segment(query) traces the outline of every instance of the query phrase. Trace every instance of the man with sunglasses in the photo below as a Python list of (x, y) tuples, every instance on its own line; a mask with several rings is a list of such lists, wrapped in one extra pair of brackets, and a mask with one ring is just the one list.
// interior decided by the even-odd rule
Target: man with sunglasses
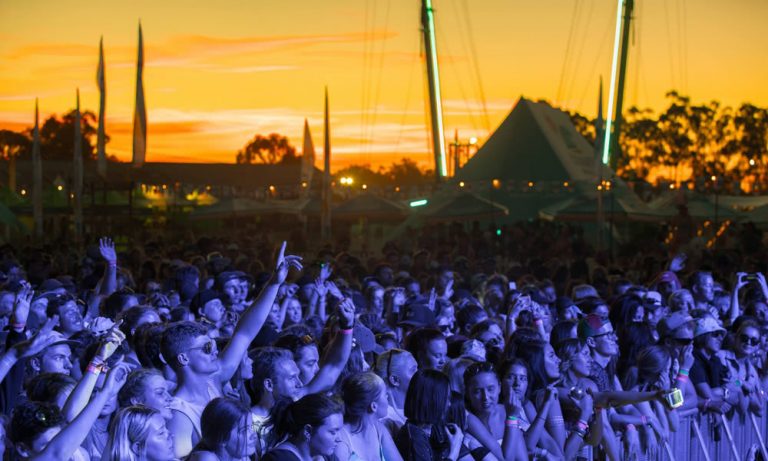
[(205, 407), (211, 400), (222, 395), (222, 388), (232, 377), (240, 365), (249, 346), (266, 321), (280, 286), (285, 282), (290, 268), (301, 270), (300, 256), (285, 255), (286, 242), (283, 242), (278, 256), (275, 270), (255, 302), (243, 313), (228, 344), (220, 354), (213, 339), (208, 336), (205, 327), (193, 322), (180, 322), (169, 326), (164, 332), (161, 344), (162, 357), (173, 370), (177, 379), (177, 387), (174, 395), (173, 416), (167, 427), (174, 437), (175, 454), (180, 458), (188, 455), (200, 437), (200, 418)]

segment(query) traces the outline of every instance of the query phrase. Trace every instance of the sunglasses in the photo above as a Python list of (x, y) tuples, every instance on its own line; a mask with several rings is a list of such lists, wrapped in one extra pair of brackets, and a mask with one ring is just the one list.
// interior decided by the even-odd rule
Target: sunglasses
[(605, 337), (603, 336), (608, 336), (616, 338), (617, 336), (615, 331), (610, 331), (605, 333), (594, 335), (594, 338)]
[(745, 334), (741, 334), (740, 337), (741, 341), (746, 344), (750, 346), (755, 346), (759, 344), (760, 342), (760, 338), (752, 336)]
[(204, 354), (209, 355), (211, 355), (214, 349), (215, 344), (214, 340), (210, 340), (202, 346), (194, 347), (188, 349), (191, 350), (197, 350), (197, 349), (201, 350)]

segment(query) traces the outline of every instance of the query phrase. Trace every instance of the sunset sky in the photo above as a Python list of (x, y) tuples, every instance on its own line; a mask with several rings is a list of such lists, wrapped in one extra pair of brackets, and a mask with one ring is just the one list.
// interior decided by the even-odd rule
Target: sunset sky
[[(425, 71), (420, 56), (420, 0), (221, 0), (214, 2), (171, 0), (98, 1), (0, 0), (0, 128), (20, 130), (33, 124), (34, 98), (40, 98), (41, 118), (74, 108), (76, 87), (80, 88), (83, 108), (98, 112), (98, 92), (95, 80), (99, 39), (103, 35), (106, 56), (108, 153), (129, 162), (139, 19), (142, 23), (145, 47), (144, 81), (148, 114), (148, 161), (233, 162), (237, 153), (255, 134), (282, 133), (300, 150), (304, 118), (308, 118), (321, 165), (323, 88), (327, 85), (330, 92), (334, 170), (352, 163), (378, 165), (409, 157), (431, 168), (425, 110)], [(616, 0), (434, 0), (447, 136), (457, 129), (462, 140), (476, 135), (482, 142), (504, 118), (520, 96), (545, 100), (595, 116), (600, 75), (608, 87)], [(674, 88), (698, 103), (715, 99), (734, 106), (746, 101), (768, 107), (768, 36), (765, 32), (768, 4), (766, 0), (637, 0), (625, 104), (658, 109), (665, 107), (664, 93)]]

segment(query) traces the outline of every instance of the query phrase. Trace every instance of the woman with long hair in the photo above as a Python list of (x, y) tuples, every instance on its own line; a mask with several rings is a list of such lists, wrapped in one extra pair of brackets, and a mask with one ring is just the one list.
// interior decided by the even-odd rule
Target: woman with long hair
[(102, 461), (168, 461), (175, 460), (172, 439), (166, 427), (165, 420), (161, 413), (155, 409), (142, 405), (134, 405), (119, 410), (114, 417), (110, 425), (109, 437), (102, 456)]
[(296, 401), (284, 400), (277, 403), (273, 408), (271, 416), (274, 423), (273, 439), (279, 442), (262, 457), (260, 461), (312, 461), (316, 456), (327, 457), (332, 456), (341, 441), (341, 433), (343, 426), (343, 410), (340, 404), (322, 394), (308, 394)]
[(454, 424), (446, 424), (450, 402), (450, 385), (448, 377), (443, 373), (436, 370), (427, 369), (418, 371), (412, 378), (407, 393), (404, 411), (407, 419), (406, 423), (402, 426), (395, 439), (399, 451), (405, 461), (441, 461), (447, 459), (454, 461), (459, 459), (463, 436), (461, 430)]
[(342, 443), (336, 447), (336, 456), (343, 461), (397, 461), (402, 459), (389, 433), (384, 426), (380, 423), (380, 419), (387, 416), (388, 399), (386, 386), (381, 378), (372, 372), (366, 372), (350, 376), (342, 383), (342, 396), (344, 403), (344, 418), (345, 422), (342, 432)]
[(201, 420), (201, 439), (190, 455), (189, 461), (224, 461), (237, 460), (254, 455), (256, 451), (257, 437), (252, 423), (250, 410), (246, 405), (238, 400), (226, 397), (219, 397), (208, 403), (202, 413)]

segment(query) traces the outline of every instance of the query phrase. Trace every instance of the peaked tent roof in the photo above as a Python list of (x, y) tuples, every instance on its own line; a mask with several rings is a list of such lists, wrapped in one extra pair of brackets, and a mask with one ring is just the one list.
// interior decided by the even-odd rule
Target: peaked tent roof
[(334, 208), (332, 212), (333, 217), (348, 217), (356, 218), (364, 216), (377, 219), (386, 218), (398, 219), (407, 216), (408, 210), (400, 204), (368, 192), (349, 199)]
[[(593, 146), (576, 130), (569, 117), (565, 112), (555, 109), (545, 102), (534, 102), (521, 97), (510, 113), (487, 141), (460, 171), (455, 180), (474, 181), (498, 179), (502, 181), (567, 181), (593, 184), (597, 183), (598, 162)], [(608, 167), (600, 166), (603, 170), (603, 178), (612, 178), (612, 173)]]

